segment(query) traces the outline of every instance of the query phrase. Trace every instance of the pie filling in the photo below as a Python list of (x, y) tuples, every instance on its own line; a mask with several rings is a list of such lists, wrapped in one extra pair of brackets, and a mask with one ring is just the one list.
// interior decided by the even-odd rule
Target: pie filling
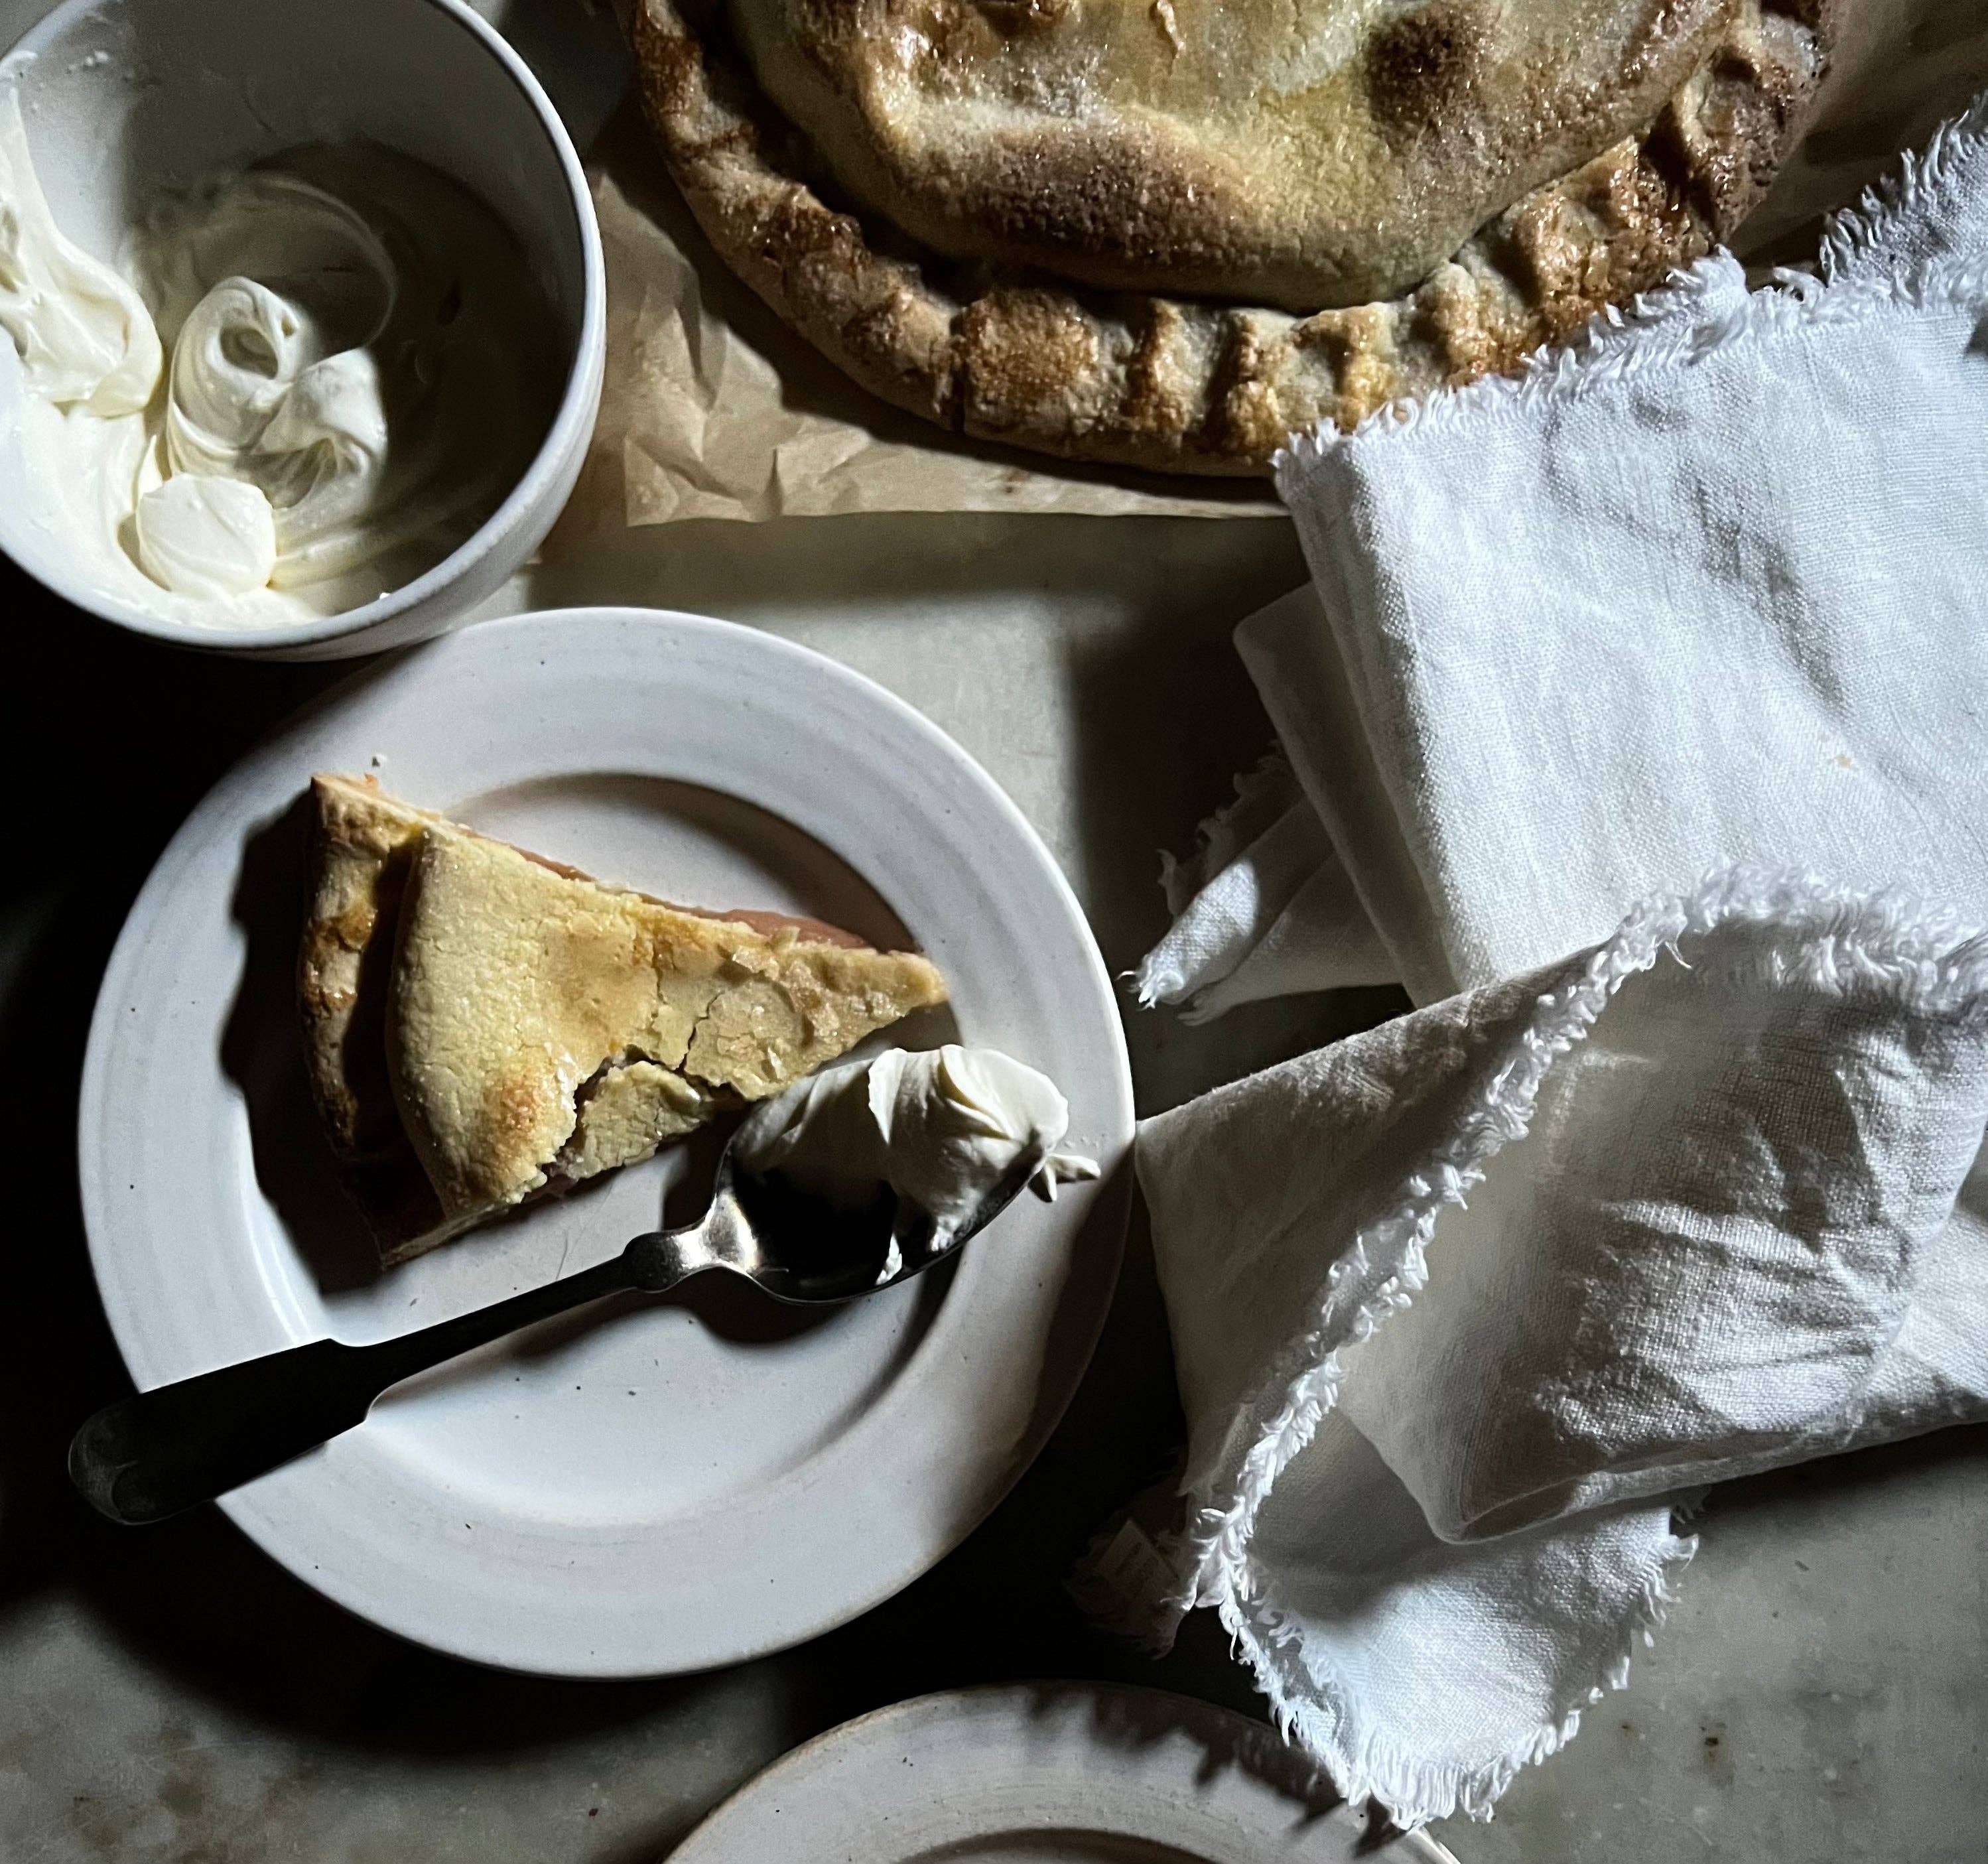
[(631, 1052), (606, 1063), (575, 1093), (573, 1134), (544, 1168), (548, 1182), (569, 1186), (617, 1168), (641, 1162), (669, 1141), (684, 1136), (707, 1120), (719, 1103), (715, 1097), (683, 1074), (649, 1057)]

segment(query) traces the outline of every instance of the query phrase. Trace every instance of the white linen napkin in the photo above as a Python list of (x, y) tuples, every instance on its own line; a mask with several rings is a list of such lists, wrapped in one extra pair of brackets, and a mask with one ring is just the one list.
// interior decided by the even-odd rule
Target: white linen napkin
[(1189, 1426), (1187, 1523), (1155, 1603), (1170, 1622), (1197, 1605), (1216, 1608), (1285, 1729), (1355, 1799), (1377, 1796), (1405, 1825), (1461, 1811), (1485, 1817), (1516, 1770), (1571, 1738), (1584, 1706), (1625, 1682), (1632, 1639), (1653, 1623), (1695, 1541), (1672, 1531), (1673, 1503), (1712, 1481), (1988, 1414), (1988, 937), (1903, 896), (1857, 897), (1804, 877), (1740, 871), (1635, 910), (1608, 940), (1567, 960), (1433, 1005), (1145, 1121), (1137, 1147)]
[(1141, 996), (1212, 1013), (1253, 996), (1395, 978), (1422, 1003), (1525, 969), (1603, 935), (1632, 901), (1733, 858), (1810, 866), (1848, 885), (1903, 885), (1988, 911), (1988, 837), (1980, 812), (1988, 684), (1988, 100), (1825, 237), (1820, 279), (1793, 276), (1751, 296), (1737, 262), (1719, 255), (1514, 381), (1496, 377), (1337, 434), (1297, 441), (1279, 469), (1314, 583), (1242, 624), (1236, 641), (1276, 727), (1291, 775), (1218, 822), (1209, 851), (1175, 876), (1175, 928), (1140, 967)]
[(1355, 1797), (1378, 1796), (1403, 1823), (1490, 1808), (1519, 1766), (1554, 1751), (1628, 1662), (1694, 1546), (1672, 1517), (1707, 1482), (1988, 1413), (1988, 100), (1827, 236), (1820, 279), (1786, 277), (1756, 296), (1722, 255), (1515, 382), (1489, 381), (1292, 448), (1280, 470), (1315, 580), (1237, 634), (1280, 743), (1167, 884), (1177, 922), (1140, 971), (1141, 994), (1209, 1015), (1255, 996), (1397, 978), (1422, 1009), (1145, 1122), (1137, 1148), (1190, 1427), (1185, 1531), (1152, 1555), (1131, 1525), (1099, 1563), (1168, 1622), (1197, 1605), (1218, 1609), (1286, 1727)]

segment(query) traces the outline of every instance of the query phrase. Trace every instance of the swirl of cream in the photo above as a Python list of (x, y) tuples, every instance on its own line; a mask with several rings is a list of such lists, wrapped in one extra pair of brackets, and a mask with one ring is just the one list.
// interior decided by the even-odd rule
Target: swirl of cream
[[(245, 175), (218, 198), (190, 259), (221, 255), (254, 267), (271, 282), (235, 272), (211, 285), (185, 316), (174, 340), (162, 441), (167, 480), (140, 500), (138, 523), (142, 567), (169, 588), (192, 594), (309, 580), (356, 560), (371, 546), (363, 527), (380, 500), (389, 454), (389, 414), (379, 365), (370, 348), (390, 322), (397, 281), (394, 259), (350, 208), (313, 184), (279, 173)], [(262, 555), (259, 526), (216, 524), (215, 499), (172, 492), (181, 475), (237, 482), (258, 492), (270, 507), (276, 554), (256, 578), (250, 572)], [(238, 494), (231, 507), (247, 513)]]
[[(166, 489), (182, 475), (233, 481), (257, 489), (270, 506), (276, 553), (266, 579), (271, 588), (361, 600), (437, 560), (501, 499), (544, 428), (547, 387), (535, 370), (549, 337), (543, 303), (506, 229), (452, 181), (407, 158), (367, 144), (297, 149), (161, 215), (141, 243), (140, 266), (172, 354), (159, 453), (165, 482), (140, 499), (139, 537), (172, 532), (172, 546), (140, 553), (147, 572), (181, 594), (248, 586), (246, 556), (224, 568), (215, 556), (234, 536), (258, 549), (259, 534), (239, 505), (182, 493), (168, 511)], [(198, 588), (174, 577), (196, 560)]]
[(165, 194), (127, 238), (118, 272), (72, 243), (56, 225), (33, 170), (17, 94), (0, 83), (0, 334), (18, 354), (0, 374), (0, 442), (36, 461), (25, 489), (40, 528), (63, 536), (106, 595), (147, 606), (184, 597), (205, 621), (285, 620), (343, 612), (420, 577), (471, 536), (522, 475), (551, 423), (561, 386), (562, 339), (550, 300), (514, 235), (485, 203), (451, 178), (409, 157), (365, 141), (297, 146), (246, 171)]

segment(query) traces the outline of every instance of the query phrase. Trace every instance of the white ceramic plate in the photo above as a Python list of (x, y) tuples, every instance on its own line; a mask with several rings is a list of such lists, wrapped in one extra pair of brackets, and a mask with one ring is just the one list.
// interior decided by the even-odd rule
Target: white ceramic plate
[(1205, 1703), (1151, 1690), (1067, 1683), (977, 1689), (901, 1703), (843, 1725), (783, 1757), (720, 1807), (671, 1856), (675, 1864), (1455, 1864), (1449, 1852), (1425, 1834), (1394, 1834), (1351, 1812), (1270, 1728)]
[(210, 793), (169, 846), (134, 905), (103, 983), (85, 1065), (79, 1139), (84, 1208), (95, 1273), (116, 1337), (141, 1389), (326, 1334), (360, 1342), (438, 1319), (603, 1258), (658, 1220), (670, 1186), (692, 1169), (680, 1150), (377, 1276), (308, 1107), (291, 994), (303, 864), (302, 790), (313, 770), (376, 770), (391, 791), (615, 881), (698, 905), (799, 911), (929, 952), (949, 978), (954, 1002), (896, 1032), (917, 1045), (960, 1036), (1005, 1048), (1056, 1078), (1072, 1104), (1070, 1144), (1104, 1162), (1104, 1182), (1016, 1204), (951, 1268), (803, 1325), (742, 1291), (691, 1287), (681, 1300), (607, 1307), (546, 1326), (398, 1389), (354, 1432), (225, 1498), (226, 1512), (274, 1558), (350, 1609), (409, 1637), (489, 1663), (565, 1675), (651, 1675), (716, 1665), (786, 1646), (844, 1622), (909, 1583), (956, 1544), (1013, 1483), (1062, 1412), (1102, 1324), (1121, 1247), (1132, 1120), (1128, 1071), (1111, 985), (1078, 907), (1046, 851), (994, 783), (938, 730), (873, 684), (819, 656), (742, 627), (639, 611), (587, 609), (489, 623), (368, 668), (276, 734)]

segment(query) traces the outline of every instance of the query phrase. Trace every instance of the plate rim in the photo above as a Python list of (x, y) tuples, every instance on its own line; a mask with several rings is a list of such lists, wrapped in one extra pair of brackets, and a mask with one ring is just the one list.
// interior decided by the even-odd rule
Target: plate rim
[[(1093, 1707), (1115, 1701), (1149, 1705), (1172, 1712), (1182, 1732), (1218, 1731), (1242, 1739), (1279, 1738), (1273, 1724), (1181, 1690), (1098, 1679), (1034, 1678), (967, 1685), (881, 1704), (812, 1736), (777, 1757), (720, 1800), (659, 1859), (659, 1864), (741, 1864), (739, 1853), (700, 1848), (726, 1835), (718, 1829), (763, 1794), (778, 1795), (796, 1779), (841, 1749), (860, 1747), (907, 1724), (911, 1730), (958, 1718), (971, 1720), (976, 1710), (1019, 1711), (1028, 1700), (1048, 1690), (1075, 1703), (1086, 1698)], [(1358, 1856), (1389, 1852), (1404, 1864), (1459, 1864), (1453, 1854), (1424, 1828), (1398, 1832), (1378, 1847), (1361, 1842)], [(1285, 1742), (1297, 1763), (1305, 1761), (1302, 1751)], [(1105, 1831), (1105, 1836), (1137, 1835)]]
[(678, 611), (600, 604), (532, 611), (499, 618), (367, 662), (313, 696), (259, 737), (211, 786), (164, 845), (132, 902), (105, 967), (90, 1021), (79, 1099), (76, 1154), (86, 1242), (93, 1280), (127, 1372), (149, 1358), (142, 1318), (131, 1312), (115, 1274), (114, 1216), (105, 1208), (114, 1142), (105, 1139), (108, 1066), (123, 1030), (118, 1011), (148, 931), (169, 902), (211, 810), (227, 809), (223, 794), (272, 749), (350, 704), (370, 685), (415, 660), (474, 652), (466, 641), (535, 628), (631, 625), (786, 661), (805, 676), (837, 683), (861, 708), (881, 709), (965, 779), (1014, 839), (1079, 939), (1090, 990), (1111, 1013), (1096, 1058), (1112, 1103), (1098, 1110), (1109, 1127), (1115, 1169), (1097, 1194), (1083, 1233), (1090, 1257), (1084, 1280), (1090, 1307), (1078, 1330), (1058, 1327), (1053, 1402), (1034, 1407), (1026, 1438), (1002, 1478), (985, 1483), (976, 1507), (907, 1572), (887, 1571), (812, 1615), (801, 1631), (740, 1636), (690, 1660), (656, 1662), (652, 1654), (564, 1649), (554, 1659), (506, 1649), (504, 1634), (458, 1637), (421, 1615), (394, 1612), (363, 1572), (328, 1571), (282, 1540), (280, 1505), (272, 1513), (254, 1486), (221, 1499), (221, 1511), (277, 1563), (340, 1605), (395, 1633), (475, 1663), (531, 1673), (574, 1677), (632, 1677), (688, 1673), (790, 1648), (860, 1616), (928, 1571), (970, 1534), (1020, 1479), (1060, 1421), (1096, 1350), (1121, 1264), (1131, 1198), (1131, 1142), (1134, 1121), (1129, 1059), (1108, 970), (1067, 877), (1012, 798), (968, 751), (931, 720), (869, 676), (813, 649), (762, 629)]

